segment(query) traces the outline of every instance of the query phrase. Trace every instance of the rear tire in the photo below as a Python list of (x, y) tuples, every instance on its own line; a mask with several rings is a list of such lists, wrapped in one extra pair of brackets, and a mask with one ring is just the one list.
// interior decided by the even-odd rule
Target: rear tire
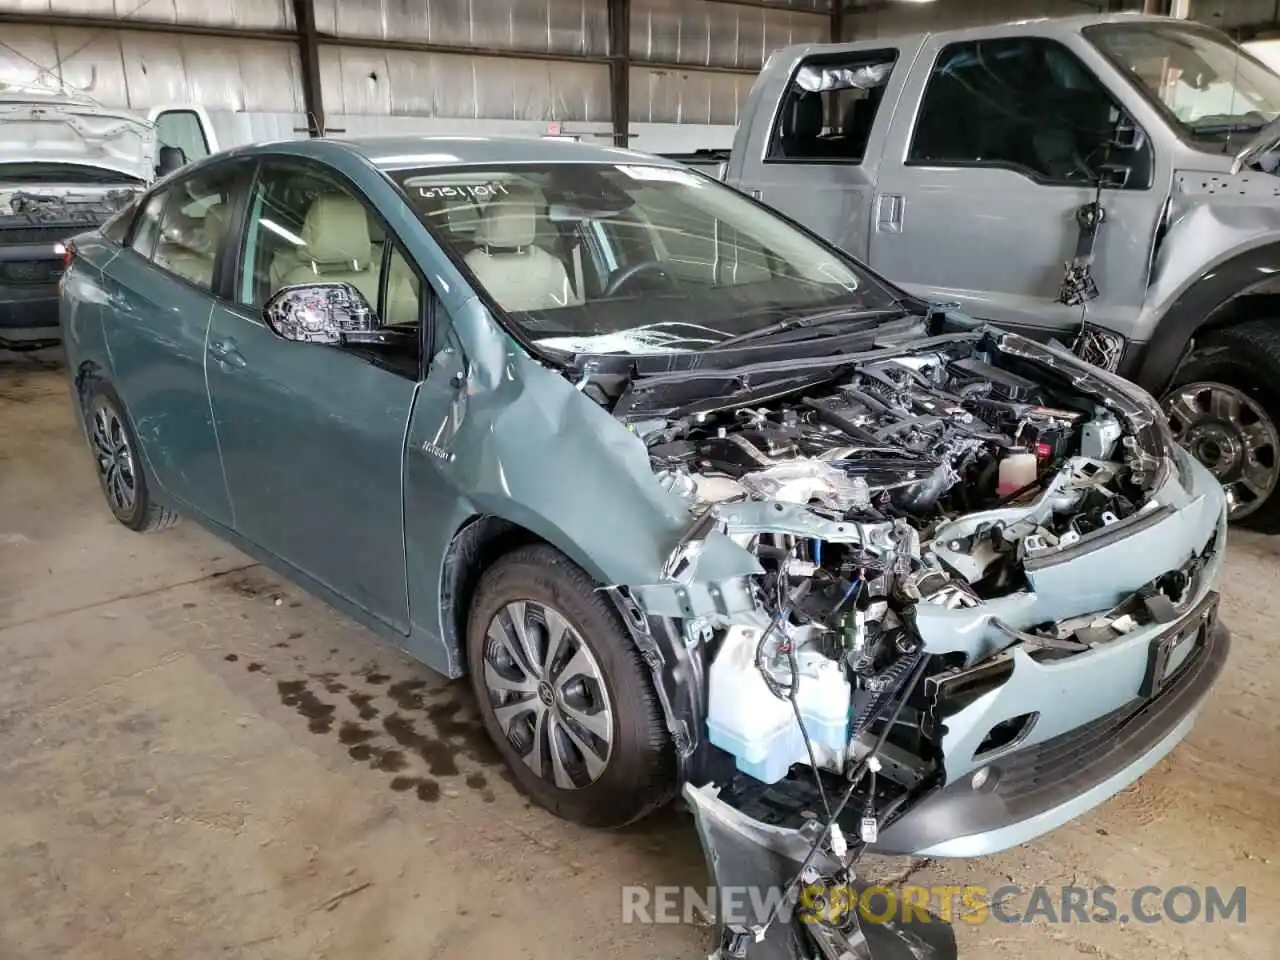
[(1266, 533), (1280, 533), (1280, 321), (1265, 320), (1246, 323), (1207, 334), (1179, 369), (1163, 403), (1176, 439), (1221, 480), (1231, 502), (1231, 522)]
[[(552, 547), (541, 545), (519, 548), (496, 561), (483, 575), (473, 600), (467, 631), (468, 666), (484, 725), (523, 791), (541, 806), (567, 820), (595, 827), (618, 827), (639, 819), (668, 802), (675, 793), (674, 753), (648, 669), (618, 615), (591, 577)], [(554, 644), (560, 655), (547, 652)]]
[(112, 513), (121, 524), (136, 532), (154, 532), (170, 528), (178, 522), (178, 513), (152, 500), (136, 436), (122, 403), (111, 386), (101, 380), (91, 379), (84, 384), (82, 395), (86, 434), (95, 463), (102, 492)]

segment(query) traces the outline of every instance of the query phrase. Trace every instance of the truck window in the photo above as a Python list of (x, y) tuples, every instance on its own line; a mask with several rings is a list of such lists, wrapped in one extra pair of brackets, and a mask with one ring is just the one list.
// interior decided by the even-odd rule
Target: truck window
[(1150, 184), (1151, 152), (1145, 136), (1085, 65), (1062, 44), (1047, 39), (1027, 37), (969, 41), (950, 44), (941, 50), (925, 90), (906, 162), (918, 165), (1004, 167), (1043, 183), (1080, 185), (1100, 180), (1108, 186), (1144, 189)]
[(160, 146), (174, 147), (182, 149), (185, 159), (189, 162), (204, 158), (211, 154), (199, 115), (191, 110), (167, 110), (158, 114), (155, 119), (157, 138)]
[(805, 59), (799, 66), (781, 103), (766, 162), (861, 164), (865, 156), (873, 127), (896, 56), (892, 51), (837, 57), (827, 55)]

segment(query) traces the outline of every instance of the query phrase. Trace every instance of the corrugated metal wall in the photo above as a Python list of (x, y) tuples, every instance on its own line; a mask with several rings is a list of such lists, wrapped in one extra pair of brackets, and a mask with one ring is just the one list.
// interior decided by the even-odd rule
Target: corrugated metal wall
[(704, 0), (632, 0), (630, 54), (636, 59), (678, 64), (759, 69), (771, 50), (793, 44), (828, 39), (828, 18), (807, 13), (732, 5)]
[(1230, 31), (1234, 28), (1247, 25), (1252, 26), (1264, 24), (1280, 28), (1276, 15), (1280, 11), (1275, 0), (1193, 0), (1190, 4), (1190, 16), (1194, 19)]
[(609, 122), (610, 116), (608, 69), (602, 65), (567, 63), (343, 47), (321, 49), (321, 77), (325, 108), (332, 115), (403, 116), (480, 119)]
[[(405, 117), (433, 118), (463, 130), (468, 122), (577, 123), (590, 132), (606, 131), (610, 119), (608, 0), (315, 0), (317, 28), (327, 39), (321, 46), (321, 86), (330, 128), (356, 130), (405, 129)], [(0, 0), (0, 11), (102, 19), (101, 28), (0, 25), (0, 81), (57, 83), (56, 76), (107, 104), (143, 110), (164, 103), (191, 102), (222, 111), (299, 115), (304, 110), (299, 53), (291, 40), (222, 38), (129, 30), (130, 21), (269, 32), (294, 30), (293, 0), (224, 0), (216, 5), (197, 0)], [(710, 125), (728, 130), (734, 124), (753, 77), (772, 49), (827, 38), (827, 0), (771, 0), (756, 6), (693, 0), (632, 0), (630, 51), (633, 60), (660, 61), (661, 66), (632, 65), (629, 116), (640, 124)], [(458, 53), (404, 49), (413, 43), (459, 49)], [(466, 53), (466, 46), (512, 54), (501, 58)], [(597, 62), (537, 59), (536, 55), (595, 58)], [(370, 48), (370, 41), (387, 41), (390, 48)]]
[(186, 102), (237, 112), (301, 113), (303, 109), (299, 64), (296, 48), (290, 43), (258, 40), (235, 40), (139, 32), (130, 30), (4, 25), (0, 32), (0, 83), (38, 83), (57, 88), (59, 76), (66, 85), (83, 91), (105, 105), (142, 110), (167, 103)]
[(630, 82), (630, 120), (638, 122), (657, 123), (737, 125), (739, 114), (754, 77), (750, 75), (664, 69), (647, 67), (632, 67)]
[(320, 31), (344, 37), (373, 38), (507, 50), (599, 55), (609, 53), (606, 0), (404, 0), (316, 0), (317, 27)]
[[(292, 3), (288, 0), (221, 0), (217, 3), (210, 3), (205, 0), (6, 0), (0, 4), (1, 10), (55, 14), (61, 16), (87, 16), (108, 19), (219, 26), (234, 26), (246, 29), (292, 28), (294, 23)], [(7, 33), (6, 27), (0, 37)]]

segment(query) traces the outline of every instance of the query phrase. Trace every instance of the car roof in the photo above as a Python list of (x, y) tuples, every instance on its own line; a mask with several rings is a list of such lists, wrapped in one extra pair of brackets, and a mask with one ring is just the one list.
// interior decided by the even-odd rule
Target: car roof
[(380, 169), (388, 171), (428, 167), (451, 167), (475, 165), (566, 162), (611, 164), (638, 163), (678, 166), (675, 162), (622, 148), (551, 137), (479, 136), (405, 136), (401, 135), (334, 139), (322, 138), (261, 144), (236, 153), (278, 152), (283, 148), (293, 155), (332, 156), (334, 151), (356, 152)]

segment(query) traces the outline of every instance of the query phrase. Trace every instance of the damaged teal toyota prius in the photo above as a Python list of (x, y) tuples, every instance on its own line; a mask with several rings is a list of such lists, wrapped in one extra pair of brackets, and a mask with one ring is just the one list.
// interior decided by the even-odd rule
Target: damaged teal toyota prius
[[(948, 308), (915, 300), (798, 225), (704, 176), (636, 152), (559, 141), (440, 138), (276, 143), (222, 153), (163, 180), (102, 229), (75, 239), (62, 285), (61, 320), (75, 399), (110, 510), (139, 532), (190, 517), (377, 631), (447, 677), (469, 676), (487, 729), (524, 791), (554, 814), (595, 827), (630, 823), (683, 792), (720, 890), (847, 888), (863, 851), (971, 858), (1029, 840), (1091, 809), (1148, 770), (1186, 735), (1228, 652), (1214, 588), (1225, 550), (1226, 507), (1219, 482), (1174, 443), (1152, 397), (1058, 348), (978, 324)], [(718, 955), (756, 960), (939, 955), (954, 951), (954, 937), (905, 927), (792, 921), (783, 898), (768, 916), (723, 925)]]

